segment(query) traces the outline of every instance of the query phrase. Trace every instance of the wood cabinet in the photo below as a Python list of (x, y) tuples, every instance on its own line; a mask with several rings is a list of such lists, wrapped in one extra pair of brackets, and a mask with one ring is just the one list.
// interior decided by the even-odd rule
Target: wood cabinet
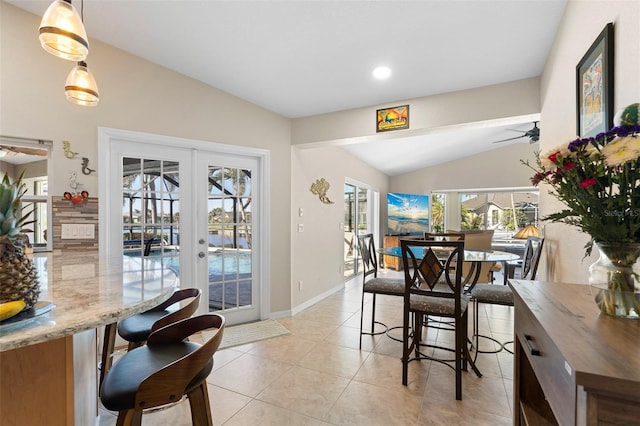
[[(392, 268), (398, 271), (403, 269), (402, 261), (402, 257), (390, 256), (383, 256), (384, 268)], [(395, 247), (400, 247), (400, 236), (384, 236), (383, 246), (384, 248)]]
[(612, 317), (600, 314), (587, 285), (517, 280), (511, 280), (510, 285), (515, 293), (515, 328), (514, 425), (556, 424), (567, 425), (636, 424), (640, 416), (640, 322)]

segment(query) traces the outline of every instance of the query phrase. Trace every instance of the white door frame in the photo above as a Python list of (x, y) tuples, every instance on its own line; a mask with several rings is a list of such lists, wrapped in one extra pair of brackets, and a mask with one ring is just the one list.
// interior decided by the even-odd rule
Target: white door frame
[[(259, 228), (259, 233), (256, 237), (254, 246), (257, 250), (259, 267), (254, 272), (261, 283), (260, 290), (259, 317), (263, 319), (269, 318), (271, 312), (270, 293), (270, 249), (271, 244), (270, 227), (270, 152), (264, 149), (252, 148), (195, 140), (103, 127), (98, 127), (98, 173), (99, 205), (99, 250), (101, 255), (111, 255), (122, 252), (122, 247), (111, 247), (110, 242), (114, 234), (121, 235), (121, 227), (114, 226), (109, 219), (112, 207), (121, 205), (122, 199), (114, 200), (109, 185), (113, 173), (119, 170), (116, 162), (121, 162), (121, 158), (111, 158), (111, 143), (115, 141), (127, 141), (148, 144), (151, 153), (154, 145), (191, 150), (191, 157), (194, 165), (198, 150), (214, 153), (254, 157), (258, 161), (260, 174), (259, 185), (256, 190), (261, 212), (254, 220)], [(181, 231), (190, 234), (193, 241), (197, 241), (196, 235), (197, 231), (195, 212), (191, 225)], [(197, 188), (196, 176), (194, 172), (190, 188)], [(196, 254), (194, 246), (192, 256), (194, 263), (193, 270), (195, 271)], [(208, 311), (208, 307), (201, 306), (199, 312), (203, 313)]]

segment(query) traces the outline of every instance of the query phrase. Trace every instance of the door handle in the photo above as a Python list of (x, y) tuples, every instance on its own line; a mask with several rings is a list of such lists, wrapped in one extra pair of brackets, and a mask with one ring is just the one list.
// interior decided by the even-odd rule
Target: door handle
[(198, 255), (199, 258), (203, 258), (205, 257), (205, 253), (203, 252), (199, 252)]
[(533, 341), (531, 336), (527, 335), (525, 335), (525, 342), (526, 346), (529, 351), (530, 354), (534, 356), (540, 356), (540, 351), (537, 346)]

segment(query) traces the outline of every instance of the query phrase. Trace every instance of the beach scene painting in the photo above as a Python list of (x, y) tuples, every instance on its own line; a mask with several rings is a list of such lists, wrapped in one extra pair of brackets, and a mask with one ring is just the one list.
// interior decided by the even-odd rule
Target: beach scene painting
[(394, 193), (387, 193), (388, 209), (388, 233), (391, 235), (403, 235), (420, 234), (429, 231), (429, 196), (425, 195)]

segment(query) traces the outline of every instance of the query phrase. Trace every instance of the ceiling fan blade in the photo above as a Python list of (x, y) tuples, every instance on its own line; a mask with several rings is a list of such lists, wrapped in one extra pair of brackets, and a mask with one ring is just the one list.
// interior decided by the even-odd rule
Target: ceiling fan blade
[(501, 140), (495, 141), (491, 143), (500, 143), (513, 140), (522, 138), (526, 136), (527, 135), (520, 135), (522, 136), (518, 136)]

